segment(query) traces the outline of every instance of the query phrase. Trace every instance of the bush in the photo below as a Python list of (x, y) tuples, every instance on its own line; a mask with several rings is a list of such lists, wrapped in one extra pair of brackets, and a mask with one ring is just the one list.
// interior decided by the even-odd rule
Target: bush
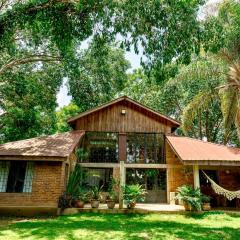
[(143, 202), (145, 199), (146, 190), (140, 185), (138, 184), (134, 185), (125, 185), (125, 187), (123, 189), (123, 198), (128, 206), (137, 202)]
[(188, 185), (183, 185), (177, 189), (177, 192), (176, 199), (180, 200), (187, 204), (188, 204), (195, 210), (201, 211), (202, 207), (203, 202), (204, 202), (210, 198), (202, 194), (199, 188), (195, 189), (192, 186)]
[(71, 172), (66, 189), (66, 190), (63, 195), (59, 198), (59, 207), (63, 209), (66, 208), (70, 207), (74, 207), (76, 200), (78, 200), (85, 196), (82, 196), (83, 193), (85, 195), (84, 186), (84, 184), (83, 184), (86, 177), (86, 171), (82, 169), (80, 165), (76, 165), (75, 169)]

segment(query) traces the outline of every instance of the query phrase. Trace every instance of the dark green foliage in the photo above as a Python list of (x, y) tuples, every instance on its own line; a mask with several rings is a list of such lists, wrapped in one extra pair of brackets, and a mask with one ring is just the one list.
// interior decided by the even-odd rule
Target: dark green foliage
[(177, 192), (176, 199), (183, 201), (185, 203), (189, 204), (193, 209), (194, 210), (198, 210), (198, 211), (202, 210), (202, 204), (207, 201), (209, 201), (209, 198), (201, 193), (200, 189), (199, 188), (195, 189), (192, 186), (188, 185), (184, 185), (182, 186), (177, 188)]
[(119, 181), (113, 178), (111, 178), (111, 180), (109, 184), (108, 192), (107, 196), (107, 200), (111, 200), (116, 201), (117, 199), (117, 192), (116, 192), (119, 186)]
[(71, 128), (67, 122), (70, 118), (75, 116), (80, 112), (80, 108), (75, 104), (71, 103), (68, 105), (63, 107), (56, 111), (56, 115), (57, 121), (56, 125), (58, 133), (59, 132), (66, 132), (71, 130)]
[(46, 65), (43, 65), (41, 69), (37, 70), (32, 70), (37, 67), (33, 65), (27, 66), (22, 66), (18, 69), (14, 71), (8, 72), (0, 76), (0, 82), (1, 86), (0, 91), (0, 107), (4, 113), (0, 118), (0, 130), (1, 132), (0, 141), (4, 142), (18, 140), (33, 137), (44, 134), (53, 134), (56, 130), (55, 124), (56, 122), (55, 112), (56, 104), (56, 94), (59, 89), (61, 82), (61, 73), (58, 67), (50, 64)]
[(97, 187), (98, 186), (93, 186), (89, 193), (91, 200), (98, 200), (96, 201), (100, 200), (101, 195), (101, 191), (103, 186)]
[(81, 111), (84, 111), (91, 108), (108, 101), (114, 98), (118, 92), (119, 92), (124, 88), (127, 77), (126, 71), (128, 70), (130, 66), (129, 62), (125, 59), (123, 50), (116, 48), (110, 46), (103, 43), (99, 44), (99, 43), (95, 41), (90, 44), (88, 49), (81, 52), (78, 57), (78, 68), (79, 74), (75, 76), (70, 70), (69, 75), (69, 86), (70, 94), (72, 95), (74, 103), (76, 103)]
[(59, 199), (59, 207), (62, 208), (73, 207), (75, 203), (75, 201), (81, 198), (85, 197), (86, 193), (85, 189), (86, 187), (84, 184), (86, 177), (86, 172), (81, 166), (77, 164), (74, 169), (71, 173), (69, 177), (66, 189), (64, 193)]
[(134, 184), (136, 185), (125, 185), (123, 189), (123, 198), (126, 204), (129, 205), (132, 203), (141, 202), (143, 202), (145, 200), (146, 190), (143, 188), (144, 187), (138, 184)]

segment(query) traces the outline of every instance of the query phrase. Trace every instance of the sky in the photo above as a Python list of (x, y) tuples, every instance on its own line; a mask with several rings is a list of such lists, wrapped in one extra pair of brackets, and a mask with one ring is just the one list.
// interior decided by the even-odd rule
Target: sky
[[(59, 107), (62, 107), (69, 104), (71, 100), (71, 96), (68, 95), (68, 90), (66, 84), (67, 79), (64, 79), (61, 87), (60, 90), (57, 95), (57, 102)], [(130, 52), (126, 52), (125, 54), (125, 58), (131, 63), (131, 71), (140, 67), (140, 61), (142, 54), (135, 54), (133, 48)], [(208, 0), (205, 6), (213, 6), (217, 3), (221, 2), (223, 0)], [(203, 20), (207, 13), (205, 12), (206, 7), (199, 11), (199, 15), (198, 18)], [(86, 40), (82, 45), (81, 47), (82, 49), (87, 48), (87, 46), (88, 44)]]

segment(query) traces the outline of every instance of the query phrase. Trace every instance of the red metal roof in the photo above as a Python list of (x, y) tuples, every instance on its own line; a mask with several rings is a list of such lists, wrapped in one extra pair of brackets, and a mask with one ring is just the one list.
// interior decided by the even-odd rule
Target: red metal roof
[(6, 143), (0, 145), (0, 159), (2, 155), (5, 157), (8, 156), (15, 156), (38, 157), (68, 157), (79, 142), (80, 138), (84, 135), (84, 131), (74, 131), (58, 134), (47, 136), (38, 137), (29, 139), (12, 142)]
[(240, 148), (227, 147), (227, 146), (219, 144), (212, 143), (186, 137), (174, 136), (167, 136), (167, 140), (174, 151), (182, 161), (235, 161), (239, 161), (240, 164)]

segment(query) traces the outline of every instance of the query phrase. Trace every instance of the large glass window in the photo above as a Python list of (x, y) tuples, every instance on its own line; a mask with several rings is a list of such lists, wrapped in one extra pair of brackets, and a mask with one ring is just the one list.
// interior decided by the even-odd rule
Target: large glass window
[(165, 163), (164, 150), (164, 138), (163, 134), (153, 133), (128, 133), (127, 136), (127, 163)]
[(154, 169), (127, 169), (126, 174), (126, 183), (129, 184), (139, 184), (143, 186), (146, 190), (166, 190), (166, 170)]
[(86, 185), (90, 187), (94, 187), (95, 186), (102, 189), (104, 191), (108, 191), (109, 187), (113, 174), (113, 169), (111, 168), (89, 168), (87, 171)]
[(118, 134), (116, 133), (104, 132), (86, 132), (79, 149), (78, 150), (78, 158), (80, 162), (96, 162), (94, 163), (101, 162), (114, 163), (118, 162)]
[(1, 161), (0, 164), (0, 192), (14, 192), (18, 193), (23, 192), (31, 192), (32, 190), (33, 167), (33, 162), (19, 161)]

